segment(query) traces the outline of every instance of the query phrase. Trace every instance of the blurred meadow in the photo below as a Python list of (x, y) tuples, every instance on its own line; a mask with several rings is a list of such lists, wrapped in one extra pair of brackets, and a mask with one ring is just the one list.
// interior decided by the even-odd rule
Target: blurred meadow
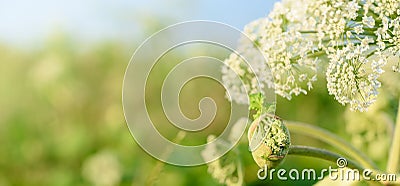
[[(211, 19), (228, 23), (241, 29), (247, 22), (267, 14), (273, 3), (258, 1), (250, 5), (245, 1), (238, 2), (231, 10), (221, 9), (224, 3), (215, 3), (209, 0), (202, 3), (188, 2), (175, 0), (168, 4), (155, 1), (129, 3), (122, 0), (112, 3), (90, 1), (82, 4), (78, 1), (52, 3), (48, 1), (31, 3), (20, 1), (0, 3), (0, 47), (0, 186), (15, 185), (146, 185), (152, 183), (156, 185), (219, 185), (207, 172), (207, 166), (179, 167), (165, 164), (159, 172), (160, 163), (145, 152), (136, 144), (125, 122), (121, 98), (125, 69), (133, 52), (147, 36), (170, 24), (193, 19)], [(309, 95), (296, 97), (291, 102), (278, 97), (277, 115), (287, 120), (302, 121), (322, 127), (338, 134), (359, 147), (382, 167), (386, 165), (387, 150), (389, 143), (388, 127), (374, 124), (374, 118), (366, 120), (373, 125), (357, 126), (365, 123), (355, 119), (349, 111), (334, 101), (333, 97), (328, 96), (323, 77)], [(183, 111), (189, 117), (196, 117), (199, 113), (197, 108), (198, 100), (205, 95), (213, 97), (218, 104), (218, 113), (208, 133), (218, 134), (224, 126), (219, 126), (229, 115), (229, 103), (224, 97), (224, 89), (206, 79), (200, 79), (184, 87), (182, 100), (191, 102)], [(156, 70), (152, 77), (156, 88), (148, 93), (151, 114), (161, 125), (163, 134), (172, 139), (177, 130), (167, 126), (159, 101), (159, 83), (171, 67), (166, 66)], [(256, 175), (258, 168), (245, 148), (241, 146), (245, 172), (245, 182), (249, 185), (287, 185), (276, 181), (259, 181)], [(281, 167), (286, 168), (326, 168), (331, 163), (300, 157), (288, 157)], [(396, 105), (391, 105), (392, 98), (389, 94), (385, 97), (381, 96), (377, 111), (385, 110), (384, 118), (394, 121)], [(311, 138), (292, 134), (293, 144), (303, 144), (331, 148)], [(205, 142), (205, 134), (191, 134), (181, 144), (200, 144)], [(61, 16), (60, 20), (46, 22), (45, 16)], [(82, 17), (68, 19), (74, 12), (75, 5)], [(376, 127), (378, 132), (369, 135), (368, 127)], [(84, 12), (95, 9), (95, 13), (85, 18)], [(307, 185), (315, 182), (300, 181), (292, 184)], [(180, 59), (180, 56), (171, 56), (169, 60)], [(63, 6), (67, 11), (57, 14), (58, 9), (63, 10)], [(345, 122), (357, 123), (352, 127)], [(384, 143), (373, 144), (376, 139)], [(365, 142), (365, 134), (371, 143)], [(210, 91), (205, 91), (204, 86), (208, 86)], [(40, 13), (42, 6), (44, 11), (49, 13)], [(38, 20), (34, 19), (37, 12)], [(366, 118), (360, 115), (361, 120)]]

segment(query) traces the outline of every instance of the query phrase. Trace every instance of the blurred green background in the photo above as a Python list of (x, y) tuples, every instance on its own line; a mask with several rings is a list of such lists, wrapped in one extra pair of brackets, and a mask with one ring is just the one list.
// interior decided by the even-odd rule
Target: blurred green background
[[(273, 2), (257, 1), (251, 4), (243, 0), (232, 6), (231, 10), (222, 7), (229, 1), (218, 2), (206, 1), (202, 3), (175, 1), (168, 3), (157, 1), (128, 3), (110, 8), (104, 1), (80, 3), (73, 1), (66, 3), (64, 8), (68, 10), (60, 15), (40, 13), (42, 7), (44, 11), (57, 12), (57, 8), (63, 10), (63, 3), (57, 5), (45, 1), (37, 4), (21, 1), (11, 3), (1, 2), (0, 60), (0, 186), (11, 185), (142, 185), (152, 183), (159, 185), (219, 185), (207, 172), (207, 166), (187, 167), (180, 167), (165, 165), (160, 172), (156, 171), (159, 162), (144, 152), (134, 141), (125, 122), (121, 103), (122, 85), (125, 69), (133, 52), (144, 39), (155, 31), (168, 25), (180, 21), (194, 19), (211, 19), (224, 22), (242, 28), (247, 22), (267, 14)], [(302, 121), (320, 126), (338, 134), (355, 144), (372, 157), (382, 168), (386, 162), (385, 145), (376, 153), (377, 145), (370, 145), (366, 139), (388, 143), (387, 128), (378, 126), (375, 133), (368, 134), (370, 126), (349, 127), (347, 118), (356, 118), (329, 96), (322, 76), (320, 82), (308, 96), (299, 96), (290, 101), (278, 98), (277, 114), (284, 119)], [(227, 102), (224, 97), (224, 89), (201, 78), (196, 84), (188, 85), (184, 100), (195, 100), (202, 96), (211, 94), (222, 106), (218, 105), (219, 113), (210, 132), (218, 134), (227, 116)], [(256, 176), (257, 168), (246, 148), (244, 144), (240, 147), (245, 169), (245, 180), (248, 185), (287, 185), (276, 181), (259, 181)], [(299, 157), (288, 157), (282, 166), (286, 168), (326, 168), (330, 163)], [(293, 144), (311, 145), (331, 148), (313, 139), (292, 134)], [(389, 101), (382, 101), (376, 112), (384, 110), (389, 121), (394, 119), (394, 105)], [(199, 113), (196, 102), (183, 110), (189, 117), (196, 117)], [(181, 143), (205, 143), (204, 135), (195, 136)], [(46, 16), (64, 17), (61, 22), (44, 24)], [(169, 68), (165, 67), (153, 77), (155, 81), (167, 73)], [(152, 111), (154, 118), (164, 117), (158, 107)], [(110, 16), (118, 12), (117, 18), (102, 22), (103, 17)], [(159, 97), (158, 91), (151, 91), (155, 95), (146, 95), (156, 101)], [(69, 19), (75, 10), (81, 13), (81, 17)], [(98, 12), (86, 17), (83, 13), (94, 9)], [(209, 86), (210, 91), (200, 91), (202, 86)], [(315, 182), (300, 182), (291, 183), (301, 185)], [(173, 136), (174, 132), (165, 131), (165, 135)], [(197, 7), (199, 13), (189, 13)], [(150, 176), (153, 172), (157, 174), (154, 179)], [(162, 10), (165, 4), (170, 10)], [(373, 122), (372, 118), (366, 122)], [(390, 95), (384, 98), (391, 99)], [(91, 6), (99, 4), (104, 6)]]

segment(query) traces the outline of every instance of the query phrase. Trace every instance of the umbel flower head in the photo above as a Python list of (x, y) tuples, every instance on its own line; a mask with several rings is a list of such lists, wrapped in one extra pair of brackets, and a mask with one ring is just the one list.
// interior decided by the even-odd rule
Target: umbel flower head
[[(313, 88), (313, 84), (317, 79), (317, 71), (325, 72), (328, 91), (341, 105), (349, 105), (351, 110), (366, 111), (376, 100), (381, 83), (378, 78), (384, 73), (384, 68), (388, 63), (388, 57), (395, 56), (399, 59), (400, 53), (400, 0), (284, 0), (275, 4), (269, 16), (250, 23), (243, 30), (254, 43), (242, 42), (239, 47), (238, 53), (245, 56), (251, 56), (255, 48), (261, 49), (266, 60), (248, 59), (252, 64), (257, 64), (255, 68), (255, 74), (265, 87), (274, 87), (277, 94), (290, 100), (293, 95), (305, 94)], [(254, 76), (248, 75), (248, 71), (235, 55), (225, 61), (230, 66), (244, 79), (249, 94), (257, 93), (252, 88)], [(231, 82), (228, 74), (223, 71), (228, 88), (240, 93), (246, 90), (237, 87)], [(395, 72), (399, 72), (399, 60), (390, 68)], [(244, 100), (241, 96), (233, 97), (236, 102)]]
[[(226, 154), (220, 158), (208, 163), (208, 171), (214, 179), (218, 181), (218, 183), (227, 185), (228, 186), (238, 186), (243, 185), (243, 176), (242, 167), (237, 149), (235, 149), (230, 151)], [(220, 146), (226, 145), (222, 143), (219, 144), (211, 143), (217, 137), (210, 135), (207, 139), (208, 144), (207, 144), (205, 149), (202, 152), (202, 157), (206, 160), (212, 159), (213, 156), (221, 151)]]
[(248, 131), (248, 138), (250, 145), (250, 149), (252, 153), (253, 158), (259, 167), (264, 168), (266, 164), (269, 167), (275, 167), (279, 165), (288, 153), (290, 145), (290, 136), (289, 132), (287, 128), (284, 124), (283, 120), (275, 116), (271, 116), (264, 114), (255, 120), (251, 125)]

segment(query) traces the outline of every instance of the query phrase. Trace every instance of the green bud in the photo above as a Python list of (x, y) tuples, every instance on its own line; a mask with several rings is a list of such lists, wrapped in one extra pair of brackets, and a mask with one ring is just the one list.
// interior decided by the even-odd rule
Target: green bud
[[(287, 128), (284, 124), (283, 120), (276, 116), (262, 115), (254, 121), (251, 125), (248, 132), (248, 137), (250, 149), (251, 149), (253, 158), (259, 167), (264, 168), (266, 163), (268, 167), (272, 168), (279, 165), (288, 153), (290, 145), (290, 136), (289, 132)], [(255, 140), (257, 142), (256, 146), (253, 148)]]

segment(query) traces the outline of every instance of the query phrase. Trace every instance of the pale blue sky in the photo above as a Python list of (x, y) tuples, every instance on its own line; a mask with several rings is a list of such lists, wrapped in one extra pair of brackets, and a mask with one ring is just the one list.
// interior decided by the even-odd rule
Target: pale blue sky
[(70, 34), (79, 41), (89, 42), (107, 39), (117, 39), (123, 41), (135, 39), (142, 40), (147, 35), (143, 33), (144, 31), (143, 22), (147, 20), (155, 20), (159, 17), (166, 18), (165, 23), (167, 25), (183, 21), (200, 19), (218, 21), (226, 23), (236, 27), (242, 29), (245, 24), (260, 17), (266, 16), (271, 9), (275, 1), (267, 0), (254, 0), (250, 1), (240, 0), (235, 1), (229, 0), (202, 0), (196, 1), (174, 0), (167, 1), (157, 0), (138, 1), (120, 0), (40, 0), (35, 1), (21, 0), (5, 1), (7, 0), (0, 0), (0, 42), (10, 44), (23, 45), (35, 43), (43, 41), (52, 33), (60, 31)]

